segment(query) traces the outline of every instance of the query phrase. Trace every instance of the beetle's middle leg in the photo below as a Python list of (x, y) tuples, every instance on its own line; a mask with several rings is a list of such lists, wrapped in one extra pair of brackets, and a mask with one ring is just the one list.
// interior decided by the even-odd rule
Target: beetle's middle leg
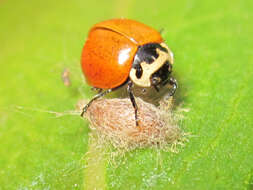
[(135, 100), (135, 98), (133, 94), (132, 89), (133, 84), (132, 81), (130, 81), (128, 82), (127, 91), (128, 93), (132, 104), (134, 108), (135, 114), (136, 127), (137, 126), (139, 126), (138, 110), (138, 108), (137, 104)]

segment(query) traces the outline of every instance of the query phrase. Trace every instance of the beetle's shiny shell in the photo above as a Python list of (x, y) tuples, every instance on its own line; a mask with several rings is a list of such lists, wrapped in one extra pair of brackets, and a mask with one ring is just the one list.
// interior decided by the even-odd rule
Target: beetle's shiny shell
[(127, 80), (132, 64), (135, 55), (139, 46), (149, 43), (159, 43), (163, 42), (162, 38), (160, 33), (146, 25), (136, 21), (127, 19), (112, 19), (97, 24), (92, 27), (89, 33), (88, 38), (84, 46), (81, 59), (82, 69), (88, 84), (94, 87), (105, 89), (113, 88), (117, 87), (121, 85)]

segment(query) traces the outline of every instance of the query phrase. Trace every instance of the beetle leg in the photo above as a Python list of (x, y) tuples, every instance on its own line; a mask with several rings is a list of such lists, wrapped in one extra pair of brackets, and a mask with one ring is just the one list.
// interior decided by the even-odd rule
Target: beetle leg
[(159, 88), (158, 85), (154, 85), (155, 90), (158, 92), (159, 92)]
[(104, 96), (112, 91), (112, 89), (108, 89), (102, 92), (100, 92), (91, 99), (88, 104), (85, 105), (81, 114), (81, 116), (82, 118), (84, 114), (92, 103), (93, 101), (99, 98)]
[(172, 90), (170, 92), (170, 96), (173, 96), (175, 93), (178, 87), (178, 85), (176, 79), (175, 80), (172, 76), (169, 80), (169, 84), (172, 85)]
[(132, 81), (130, 81), (128, 82), (127, 91), (128, 93), (132, 104), (134, 108), (135, 112), (135, 116), (136, 126), (139, 126), (138, 111), (138, 107), (136, 103), (135, 98), (133, 94), (132, 89), (133, 84)]
[(160, 34), (163, 34), (165, 29), (163, 28), (162, 27), (159, 31)]
[(169, 99), (170, 97), (174, 95), (178, 87), (178, 85), (176, 79), (175, 79), (173, 77), (169, 78), (169, 81), (168, 81), (171, 86), (172, 84), (172, 88), (168, 94), (165, 98), (165, 99)]

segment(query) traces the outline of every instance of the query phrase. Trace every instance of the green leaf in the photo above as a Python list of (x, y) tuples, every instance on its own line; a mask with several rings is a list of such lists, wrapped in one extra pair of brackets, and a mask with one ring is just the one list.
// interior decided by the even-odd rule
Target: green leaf
[[(125, 17), (138, 20), (159, 29), (164, 29), (162, 35), (175, 55), (174, 75), (179, 82), (179, 89), (176, 94), (177, 107), (187, 108), (191, 111), (184, 113), (184, 120), (178, 125), (193, 136), (186, 145), (178, 154), (150, 149), (136, 150), (127, 154), (123, 163), (119, 161), (116, 168), (103, 161), (98, 163), (91, 176), (101, 176), (102, 182), (97, 184), (102, 188), (116, 189), (253, 189), (253, 89), (253, 29), (252, 25), (253, 15), (253, 1), (249, 0), (235, 1), (221, 0), (217, 2), (210, 0), (155, 1), (139, 0), (117, 1), (109, 0), (97, 2), (76, 0), (70, 1), (27, 1), (0, 1), (0, 168), (0, 189), (91, 189), (96, 187), (96, 179), (92, 182), (92, 177), (87, 177), (87, 173), (94, 170), (86, 170), (85, 154), (88, 149), (89, 130), (87, 122), (77, 115), (64, 115), (60, 117), (52, 112), (60, 113), (74, 109), (79, 99), (92, 97), (89, 86), (84, 83), (79, 63), (81, 51), (89, 29), (96, 22), (117, 17)], [(71, 87), (63, 86), (61, 74), (66, 67), (70, 70)]]

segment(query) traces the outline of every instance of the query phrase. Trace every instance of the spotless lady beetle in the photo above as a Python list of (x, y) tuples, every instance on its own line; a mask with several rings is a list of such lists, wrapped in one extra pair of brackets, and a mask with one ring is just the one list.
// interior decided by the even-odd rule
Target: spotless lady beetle
[(81, 116), (84, 114), (93, 101), (117, 89), (127, 83), (127, 90), (135, 112), (136, 125), (138, 125), (138, 109), (132, 89), (133, 85), (141, 87), (154, 87), (158, 92), (160, 87), (168, 83), (172, 86), (172, 87), (168, 95), (173, 96), (177, 88), (177, 83), (174, 78), (170, 77), (170, 73), (172, 72), (173, 54), (166, 44), (164, 42), (159, 32), (148, 26), (137, 21), (126, 19), (112, 19), (95, 24), (91, 29), (89, 33), (88, 38), (83, 48), (81, 60), (82, 69), (88, 84), (99, 90), (99, 93), (95, 96), (90, 101), (83, 109)]

